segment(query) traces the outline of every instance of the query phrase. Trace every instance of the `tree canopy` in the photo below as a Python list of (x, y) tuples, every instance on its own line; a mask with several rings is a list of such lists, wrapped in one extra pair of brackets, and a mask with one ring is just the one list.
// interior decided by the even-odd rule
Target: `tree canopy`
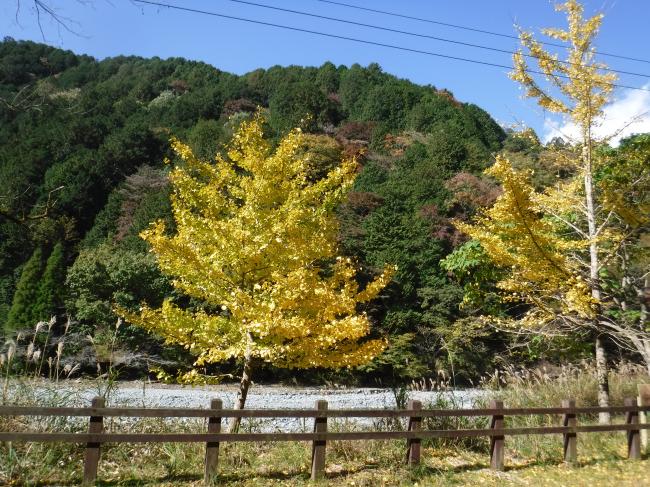
[(305, 136), (299, 130), (288, 133), (273, 150), (262, 134), (262, 118), (258, 116), (238, 129), (226, 156), (218, 155), (215, 163), (199, 160), (187, 145), (175, 140), (172, 146), (182, 161), (171, 172), (172, 210), (177, 229), (169, 236), (162, 220), (155, 223), (141, 235), (150, 244), (162, 271), (174, 277), (172, 284), (179, 291), (205, 303), (205, 308), (187, 312), (168, 298), (158, 309), (145, 307), (138, 316), (128, 315), (137, 323), (164, 336), (168, 341), (182, 344), (197, 356), (197, 365), (237, 358), (253, 357), (284, 367), (306, 368), (354, 366), (368, 361), (384, 348), (382, 338), (360, 342), (370, 331), (369, 319), (357, 310), (358, 303), (370, 302), (390, 280), (391, 272), (387, 270), (359, 291), (355, 278), (356, 270), (351, 260), (339, 254), (336, 243), (337, 227), (334, 210), (354, 180), (354, 160), (345, 160), (320, 180), (309, 182), (308, 175), (310, 154), (298, 152)]

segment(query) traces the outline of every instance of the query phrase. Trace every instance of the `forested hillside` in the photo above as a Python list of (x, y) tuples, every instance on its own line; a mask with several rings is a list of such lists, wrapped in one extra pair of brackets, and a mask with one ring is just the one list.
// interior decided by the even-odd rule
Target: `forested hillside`
[[(210, 157), (226, 143), (239, 123), (261, 107), (266, 111), (268, 135), (277, 139), (296, 125), (308, 133), (306, 150), (314, 152), (313, 178), (320, 178), (345, 155), (357, 155), (361, 172), (345, 204), (339, 208), (341, 247), (358, 261), (368, 280), (387, 263), (399, 266), (392, 285), (369, 308), (376, 334), (390, 337), (388, 351), (356, 375), (364, 378), (381, 377), (384, 381), (435, 374), (437, 370), (454, 371), (461, 380), (485, 371), (504, 344), (494, 333), (484, 335), (458, 325), (464, 318), (459, 306), (466, 291), (465, 284), (440, 267), (439, 262), (465, 241), (450, 221), (469, 218), (478, 207), (491, 204), (499, 193), (498, 185), (481, 174), (506, 141), (506, 133), (483, 109), (457, 100), (450, 91), (431, 86), (420, 86), (384, 73), (378, 65), (344, 67), (327, 63), (318, 68), (275, 67), (237, 76), (200, 62), (177, 59), (122, 57), (99, 60), (35, 43), (5, 39), (0, 45), (0, 318), (6, 337), (56, 315), (54, 334), (61, 333), (69, 317), (71, 332), (80, 336), (76, 359), (90, 367), (94, 359), (104, 360), (117, 319), (112, 307), (136, 308), (143, 301), (155, 306), (173, 290), (138, 234), (154, 219), (165, 219), (172, 225), (165, 157), (172, 157), (168, 139), (173, 136), (188, 143), (199, 156)], [(126, 324), (118, 329), (117, 346), (124, 360), (136, 369), (143, 357), (175, 367), (175, 361), (188, 362), (182, 351), (162, 346), (158, 340)], [(525, 151), (528, 146), (509, 141), (512, 152)], [(94, 346), (83, 341), (92, 336)]]

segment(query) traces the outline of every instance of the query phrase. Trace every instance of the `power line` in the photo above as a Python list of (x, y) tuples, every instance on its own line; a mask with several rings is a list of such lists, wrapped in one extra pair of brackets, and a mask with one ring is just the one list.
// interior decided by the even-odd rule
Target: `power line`
[[(374, 29), (422, 38), (475, 48), (514, 55), (515, 51), (450, 39), (441, 37), (401, 30), (370, 24), (313, 13), (284, 8), (245, 0), (226, 0), (231, 2), (248, 5), (279, 11), (332, 21)], [(602, 67), (601, 70), (646, 78), (650, 78), (650, 75), (646, 74), (626, 71), (605, 67)], [(559, 63), (567, 65), (579, 65), (579, 63), (574, 63), (567, 61), (558, 61)], [(526, 57), (535, 59), (535, 57), (529, 54), (522, 54)]]
[[(408, 19), (438, 25), (480, 33), (499, 37), (519, 40), (518, 36), (491, 31), (455, 24), (424, 18), (370, 8), (355, 5), (337, 1), (329, 0), (314, 0), (319, 2), (336, 5), (359, 10)], [(631, 57), (600, 51), (596, 52), (603, 56), (607, 56), (632, 61), (646, 63), (650, 64), (650, 60)], [(567, 48), (567, 46), (562, 44), (550, 42), (540, 42), (541, 44), (554, 47)]]
[[(172, 9), (222, 18), (283, 29), (288, 30), (344, 40), (414, 53), (471, 63), (488, 66), (508, 69), (512, 69), (512, 66), (450, 55), (378, 42), (317, 31), (252, 19), (240, 17), (175, 5), (147, 0), (133, 0), (134, 2)], [(642, 87), (636, 87), (612, 83), (604, 83), (613, 87), (650, 92), (650, 90)], [(533, 70), (527, 70), (528, 73), (547, 76), (544, 72)], [(570, 79), (570, 77), (562, 75), (556, 75), (561, 78)]]

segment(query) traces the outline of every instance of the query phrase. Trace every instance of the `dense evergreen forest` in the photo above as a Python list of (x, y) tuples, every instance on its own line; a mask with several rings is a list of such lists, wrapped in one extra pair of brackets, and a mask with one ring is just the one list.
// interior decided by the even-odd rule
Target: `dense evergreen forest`
[[(306, 149), (314, 153), (313, 178), (321, 177), (345, 155), (356, 155), (360, 168), (353, 190), (339, 209), (341, 249), (359, 262), (368, 280), (388, 262), (399, 267), (392, 284), (367, 309), (374, 322), (373, 334), (389, 337), (390, 347), (377, 360), (359, 370), (335, 373), (320, 371), (299, 374), (302, 380), (397, 381), (444, 373), (465, 384), (506, 359), (526, 364), (543, 358), (577, 358), (589, 352), (589, 342), (570, 341), (552, 348), (546, 339), (519, 347), (503, 334), (472, 325), (472, 311), (501, 306), (485, 298), (480, 304), (460, 306), (472, 290), (495, 281), (494, 269), (482, 263), (480, 252), (453, 226), (453, 220), (468, 220), (479, 207), (490, 205), (500, 193), (498, 183), (482, 174), (497, 152), (506, 151), (520, 167), (538, 167), (534, 179), (540, 183), (555, 177), (552, 165), (545, 166), (539, 140), (508, 134), (482, 108), (456, 100), (450, 91), (431, 86), (420, 86), (385, 73), (377, 66), (272, 67), (237, 76), (200, 62), (180, 59), (121, 57), (98, 60), (41, 44), (5, 39), (0, 45), (0, 318), (6, 338), (56, 316), (51, 333), (78, 337), (70, 358), (88, 371), (111, 357), (121, 365), (125, 377), (143, 373), (151, 364), (172, 370), (192, 364), (189, 355), (126, 323), (116, 330), (115, 305), (135, 310), (142, 301), (155, 306), (174, 291), (139, 234), (155, 219), (164, 219), (172, 226), (165, 159), (173, 157), (168, 140), (173, 136), (188, 143), (196, 153), (207, 159), (223, 148), (237, 126), (260, 108), (266, 113), (268, 135), (277, 139), (297, 125), (308, 133)], [(266, 380), (292, 379), (291, 371), (265, 369)], [(474, 270), (472, 281), (463, 278), (465, 268)], [(234, 363), (218, 367), (221, 372), (233, 371)], [(464, 243), (463, 251), (440, 263)]]

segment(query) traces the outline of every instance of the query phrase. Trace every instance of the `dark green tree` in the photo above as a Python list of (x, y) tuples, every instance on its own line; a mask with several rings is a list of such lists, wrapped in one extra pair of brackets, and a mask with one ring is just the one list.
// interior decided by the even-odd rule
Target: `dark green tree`
[(50, 255), (47, 260), (43, 274), (40, 280), (36, 299), (32, 313), (32, 318), (37, 321), (48, 320), (62, 311), (63, 307), (66, 269), (65, 264), (66, 264), (63, 244), (59, 242), (54, 247)]
[(34, 324), (34, 306), (38, 295), (39, 287), (39, 283), (43, 270), (43, 254), (41, 248), (37, 247), (30, 258), (25, 264), (22, 270), (20, 278), (17, 284), (16, 289), (5, 327), (5, 335), (8, 336), (17, 330), (30, 326)]

